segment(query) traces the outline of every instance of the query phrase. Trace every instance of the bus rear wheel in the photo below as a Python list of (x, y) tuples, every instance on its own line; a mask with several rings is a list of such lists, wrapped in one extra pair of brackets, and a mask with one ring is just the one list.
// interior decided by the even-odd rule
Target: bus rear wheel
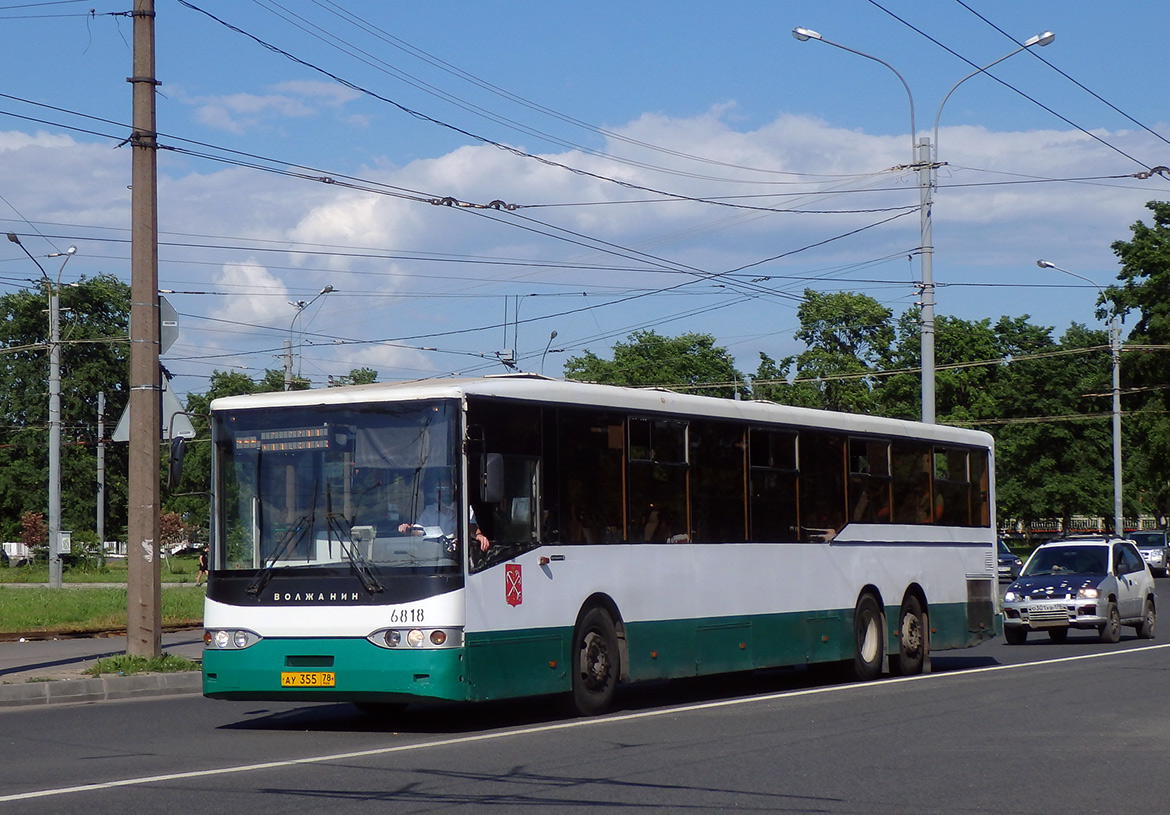
[(573, 706), (580, 715), (590, 716), (604, 713), (612, 704), (620, 672), (620, 657), (616, 628), (610, 614), (602, 608), (595, 607), (586, 613), (577, 626), (574, 636), (574, 661), (572, 677)]
[(924, 613), (917, 597), (909, 595), (904, 602), (899, 613), (898, 637), (899, 643), (898, 654), (890, 656), (891, 675), (912, 676), (922, 674), (925, 668), (929, 644), (929, 633), (926, 627)]
[(868, 681), (876, 679), (880, 676), (885, 653), (881, 609), (874, 595), (866, 593), (860, 599), (854, 612), (854, 653), (852, 673), (858, 681)]

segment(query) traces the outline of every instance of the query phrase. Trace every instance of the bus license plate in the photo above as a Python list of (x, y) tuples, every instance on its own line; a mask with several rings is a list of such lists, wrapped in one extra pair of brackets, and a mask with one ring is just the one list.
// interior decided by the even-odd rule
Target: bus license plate
[(281, 672), (281, 687), (335, 687), (335, 673), (331, 672)]

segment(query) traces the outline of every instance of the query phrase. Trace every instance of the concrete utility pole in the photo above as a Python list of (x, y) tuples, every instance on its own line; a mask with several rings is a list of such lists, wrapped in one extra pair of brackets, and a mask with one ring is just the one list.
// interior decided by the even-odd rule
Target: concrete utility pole
[(62, 426), (60, 393), (61, 389), (60, 369), (61, 364), (60, 317), (60, 298), (61, 278), (65, 264), (77, 250), (72, 245), (65, 253), (51, 253), (50, 257), (64, 257), (57, 277), (56, 284), (50, 291), (50, 366), (49, 389), (49, 423), (50, 435), (49, 458), (49, 588), (61, 588), (63, 567), (61, 556), (62, 552), (61, 507), (61, 438)]
[(161, 654), (161, 582), (159, 534), (161, 399), (159, 358), (160, 336), (157, 259), (157, 174), (155, 104), (154, 0), (134, 0), (133, 21), (133, 70), (128, 80), (132, 85), (132, 179), (130, 361), (129, 421), (127, 654), (152, 658)]
[(98, 414), (97, 419), (97, 430), (98, 434), (97, 449), (97, 484), (96, 507), (96, 529), (99, 545), (104, 552), (105, 534), (105, 454), (106, 450), (105, 435), (105, 397), (104, 392), (99, 392), (97, 399)]

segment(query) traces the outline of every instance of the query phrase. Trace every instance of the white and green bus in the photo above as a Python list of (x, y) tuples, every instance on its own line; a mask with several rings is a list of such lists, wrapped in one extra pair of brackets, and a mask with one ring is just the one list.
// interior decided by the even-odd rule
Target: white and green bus
[(584, 715), (607, 710), (620, 683), (829, 662), (849, 664), (859, 679), (895, 674), (929, 671), (930, 651), (973, 646), (998, 630), (991, 438), (982, 432), (771, 404), (510, 375), (272, 393), (218, 399), (212, 404), (213, 518), (205, 619), (204, 694), (219, 699), (344, 701), (379, 710), (421, 700), (484, 700), (564, 692)]

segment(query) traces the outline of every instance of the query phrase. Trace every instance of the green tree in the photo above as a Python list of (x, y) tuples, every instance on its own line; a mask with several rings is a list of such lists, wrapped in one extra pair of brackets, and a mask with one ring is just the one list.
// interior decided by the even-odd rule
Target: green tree
[[(112, 276), (102, 274), (61, 288), (62, 524), (66, 530), (92, 530), (96, 525), (96, 394), (105, 393), (107, 422), (111, 427), (127, 401), (129, 287)], [(46, 512), (48, 501), (48, 329), (47, 306), (50, 284), (46, 281), (37, 287), (0, 296), (0, 367), (0, 432), (0, 532), (10, 538), (18, 534), (19, 519), (25, 511)], [(126, 451), (124, 445), (109, 445), (106, 452), (107, 527), (113, 529), (124, 527), (126, 518)]]
[[(994, 367), (977, 363), (1003, 358), (996, 331), (989, 318), (971, 321), (938, 314), (935, 320), (935, 402), (936, 422), (943, 424), (962, 424), (973, 419), (993, 416), (996, 412), (987, 390), (997, 371)], [(878, 412), (893, 417), (917, 420), (921, 419), (922, 389), (921, 360), (921, 333), (917, 309), (910, 309), (899, 318), (889, 356), (881, 364), (888, 375), (883, 380)]]
[[(880, 408), (875, 392), (881, 383), (873, 377), (883, 360), (888, 358), (890, 345), (894, 337), (891, 311), (867, 295), (848, 292), (821, 293), (807, 288), (797, 313), (801, 326), (794, 336), (806, 344), (806, 350), (777, 364), (764, 354), (755, 377), (766, 387), (758, 395), (781, 403), (859, 413), (874, 413)], [(784, 378), (776, 374), (790, 371), (792, 384), (780, 386), (771, 383)]]
[(673, 338), (661, 336), (651, 329), (631, 333), (626, 341), (614, 344), (612, 360), (604, 360), (587, 349), (583, 355), (567, 359), (564, 367), (566, 379), (629, 386), (656, 386), (678, 391), (730, 398), (738, 391), (746, 394), (746, 377), (735, 368), (730, 354), (725, 349), (715, 346), (715, 338), (710, 334), (688, 333)]
[(367, 367), (363, 367), (350, 370), (349, 374), (336, 378), (330, 377), (329, 387), (337, 387), (351, 385), (371, 384), (377, 381), (378, 371)]
[[(1114, 311), (1123, 317), (1137, 316), (1124, 345), (1136, 350), (1122, 353), (1121, 368), (1124, 447), (1125, 491), (1133, 509), (1160, 516), (1170, 514), (1170, 410), (1170, 352), (1170, 202), (1151, 201), (1146, 206), (1153, 214), (1152, 225), (1139, 221), (1131, 226), (1131, 240), (1113, 242), (1112, 248), (1122, 264), (1118, 277), (1119, 285), (1108, 287), (1099, 308), (1099, 317)], [(1113, 309), (1105, 308), (1111, 300)]]
[(1026, 323), (1026, 319), (1012, 320), (1003, 317), (996, 326), (1006, 362), (997, 368), (995, 380), (988, 386), (998, 423), (990, 428), (997, 440), (998, 509), (1002, 518), (1029, 521), (1045, 517), (1060, 517), (1066, 522), (1076, 513), (1112, 517), (1111, 461), (1108, 410), (1109, 357), (1104, 334), (1073, 323), (1057, 343), (1051, 339), (1051, 330)]

